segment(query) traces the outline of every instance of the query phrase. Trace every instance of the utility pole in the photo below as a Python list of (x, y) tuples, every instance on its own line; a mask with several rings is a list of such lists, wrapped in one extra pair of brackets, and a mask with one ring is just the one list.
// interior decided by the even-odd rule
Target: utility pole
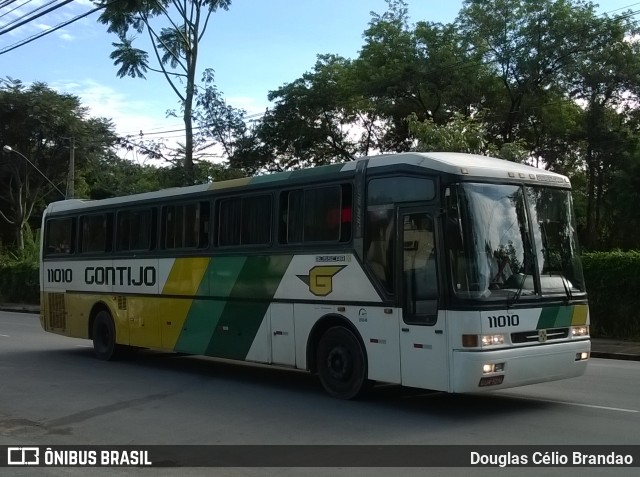
[(75, 194), (75, 142), (73, 137), (69, 137), (70, 145), (70, 158), (68, 174), (67, 187), (67, 199), (73, 199)]

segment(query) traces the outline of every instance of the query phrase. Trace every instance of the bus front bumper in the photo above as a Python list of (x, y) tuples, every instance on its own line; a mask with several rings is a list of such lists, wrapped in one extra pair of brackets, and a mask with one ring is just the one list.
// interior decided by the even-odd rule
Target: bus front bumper
[[(451, 392), (462, 393), (490, 391), (580, 376), (585, 373), (591, 346), (589, 340), (575, 341), (491, 351), (462, 351), (454, 350), (453, 355), (453, 374), (451, 378)], [(496, 367), (496, 371), (490, 370)]]

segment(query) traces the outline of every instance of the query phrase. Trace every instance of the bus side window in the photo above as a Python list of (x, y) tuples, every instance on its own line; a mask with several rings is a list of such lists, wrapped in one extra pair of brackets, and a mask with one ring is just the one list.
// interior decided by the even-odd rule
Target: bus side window
[(300, 244), (310, 242), (347, 242), (351, 240), (351, 226), (352, 188), (350, 184), (344, 184), (287, 191), (280, 193), (279, 229), (278, 239), (280, 243), (291, 244)]
[(65, 218), (63, 219), (50, 219), (46, 224), (45, 248), (47, 255), (64, 255), (74, 253), (73, 240), (75, 233), (75, 218)]

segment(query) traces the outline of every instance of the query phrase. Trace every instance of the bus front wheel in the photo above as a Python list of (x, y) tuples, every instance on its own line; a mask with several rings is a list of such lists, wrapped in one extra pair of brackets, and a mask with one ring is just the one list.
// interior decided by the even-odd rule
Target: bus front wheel
[(351, 399), (357, 397), (364, 389), (367, 382), (367, 370), (365, 354), (359, 341), (353, 332), (343, 326), (337, 326), (329, 329), (322, 336), (317, 347), (317, 366), (319, 378), (324, 388), (331, 396), (342, 399)]
[(95, 356), (102, 360), (111, 360), (115, 358), (117, 349), (115, 327), (113, 321), (109, 312), (103, 310), (98, 312), (93, 322), (92, 335), (94, 351)]

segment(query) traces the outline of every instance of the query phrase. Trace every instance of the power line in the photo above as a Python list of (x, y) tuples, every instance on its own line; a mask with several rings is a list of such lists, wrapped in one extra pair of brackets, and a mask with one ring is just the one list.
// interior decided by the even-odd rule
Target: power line
[[(58, 9), (67, 4), (72, 2), (74, 0), (63, 0), (63, 2), (48, 9), (34, 16), (21, 20), (28, 15), (31, 15), (37, 11), (41, 9), (54, 3), (57, 0), (51, 0), (51, 1), (41, 6), (36, 8), (36, 9), (20, 18), (8, 23), (0, 32), (0, 36), (1, 36), (23, 25), (31, 22), (49, 13)], [(13, 25), (11, 26), (7, 28), (7, 25)]]
[(10, 5), (10, 4), (15, 3), (16, 0), (4, 0), (0, 1), (0, 8), (3, 8)]
[[(25, 2), (0, 15), (0, 18), (2, 18), (27, 4), (32, 2), (34, 0), (26, 0)], [(2, 3), (4, 4), (0, 4), (0, 8), (4, 8), (4, 7), (16, 2), (18, 0), (9, 0), (4, 2)]]
[[(133, 132), (130, 134), (123, 134), (126, 136), (145, 136), (160, 135), (168, 133), (183, 132), (187, 130), (184, 128), (179, 128), (177, 129), (173, 129), (161, 131), (151, 132), (144, 132), (142, 129), (138, 132)], [(250, 121), (258, 119), (264, 116), (265, 113), (254, 113), (243, 118), (243, 121), (249, 120)], [(215, 123), (210, 123), (198, 126), (195, 126), (191, 129), (195, 130), (204, 129), (209, 127), (215, 125)], [(148, 131), (154, 131), (162, 127), (154, 128), (146, 130)]]
[(640, 5), (640, 2), (638, 2), (628, 5), (615, 9), (605, 12), (604, 13), (605, 15), (609, 13), (612, 13), (617, 11), (624, 10), (637, 5)]
[[(105, 8), (108, 4), (106, 4), (95, 8), (83, 14), (77, 16), (67, 21), (61, 23), (40, 33), (31, 36), (26, 39), (0, 50), (0, 55), (7, 53), (56, 31), (64, 27), (90, 15), (101, 9)], [(112, 0), (113, 1), (109, 3), (113, 3), (120, 0)], [(67, 3), (74, 0), (66, 0)]]

